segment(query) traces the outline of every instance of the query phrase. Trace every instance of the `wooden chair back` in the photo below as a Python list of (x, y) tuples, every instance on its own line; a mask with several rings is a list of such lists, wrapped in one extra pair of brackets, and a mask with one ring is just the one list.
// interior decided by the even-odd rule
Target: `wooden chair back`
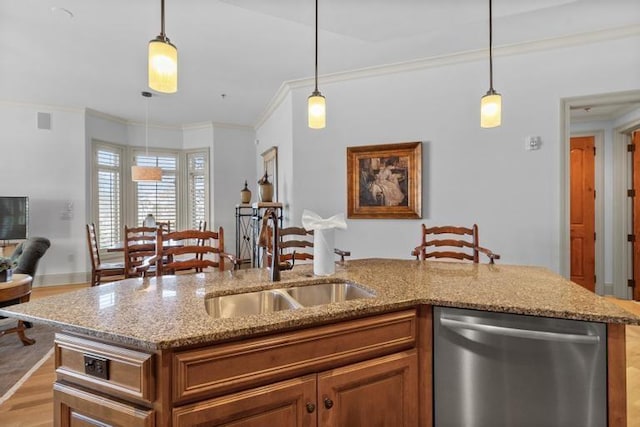
[(90, 254), (92, 270), (97, 269), (100, 264), (100, 260), (98, 240), (95, 224), (91, 223), (92, 224), (86, 224), (86, 228), (87, 236), (88, 247)]
[[(156, 245), (156, 271), (158, 276), (169, 274), (173, 274), (177, 271), (194, 269), (198, 272), (210, 267), (223, 271), (225, 267), (224, 259), (227, 254), (224, 253), (224, 231), (221, 226), (218, 231), (196, 230), (186, 230), (166, 233), (159, 229), (157, 230)], [(162, 242), (173, 241), (173, 245), (167, 246)], [(164, 262), (160, 261), (164, 258)]]
[(140, 277), (145, 273), (138, 269), (144, 263), (146, 258), (154, 256), (156, 252), (156, 235), (159, 228), (153, 227), (131, 227), (124, 226), (124, 238), (123, 242), (126, 277)]
[[(290, 262), (295, 263), (296, 260), (306, 261), (307, 260), (313, 260), (314, 256), (313, 230), (307, 230), (301, 227), (285, 227), (278, 230), (280, 242), (279, 241), (280, 262)], [(273, 230), (269, 225), (267, 234), (268, 238), (265, 250), (265, 265), (270, 265), (271, 258), (273, 251), (272, 236)], [(343, 262), (345, 256), (350, 256), (350, 252), (338, 249), (334, 249), (334, 253), (340, 256)]]
[(475, 263), (479, 263), (479, 254), (483, 253), (488, 256), (491, 264), (493, 264), (495, 259), (499, 259), (500, 256), (479, 245), (478, 227), (476, 223), (470, 228), (458, 226), (444, 226), (426, 227), (423, 223), (420, 228), (422, 229), (421, 244), (412, 250), (412, 255), (421, 260), (432, 258), (444, 258), (471, 261)]
[(160, 222), (156, 222), (156, 226), (164, 232), (166, 233), (171, 232), (171, 221), (162, 221)]

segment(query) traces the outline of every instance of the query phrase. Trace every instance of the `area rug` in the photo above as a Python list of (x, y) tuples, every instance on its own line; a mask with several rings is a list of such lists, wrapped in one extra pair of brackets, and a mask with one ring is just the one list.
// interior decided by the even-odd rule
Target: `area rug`
[[(49, 326), (34, 323), (32, 328), (26, 330), (26, 335), (30, 338), (35, 339), (36, 343), (25, 347), (14, 332), (0, 337), (0, 404), (7, 400), (19, 387), (53, 352), (54, 336), (56, 329)], [(6, 329), (15, 325), (16, 320), (10, 319), (0, 319), (0, 329)]]

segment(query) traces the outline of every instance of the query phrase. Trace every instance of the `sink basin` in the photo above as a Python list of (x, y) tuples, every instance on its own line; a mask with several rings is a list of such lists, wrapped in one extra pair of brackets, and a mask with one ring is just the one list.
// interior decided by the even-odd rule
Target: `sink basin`
[(333, 282), (288, 288), (210, 297), (205, 300), (205, 306), (207, 313), (211, 316), (219, 318), (227, 318), (261, 314), (267, 314), (285, 310), (297, 309), (307, 306), (314, 306), (363, 298), (373, 298), (375, 294), (352, 283), (342, 282)]
[(284, 310), (299, 308), (301, 306), (286, 293), (280, 290), (269, 290), (265, 291), (218, 296), (209, 298), (205, 300), (205, 305), (207, 312), (210, 316), (221, 318), (239, 317), (258, 314), (266, 314)]
[(351, 283), (341, 282), (336, 283), (327, 283), (283, 289), (289, 295), (303, 306), (312, 306), (326, 304), (336, 302), (340, 302), (363, 298), (371, 298), (375, 296), (373, 293)]

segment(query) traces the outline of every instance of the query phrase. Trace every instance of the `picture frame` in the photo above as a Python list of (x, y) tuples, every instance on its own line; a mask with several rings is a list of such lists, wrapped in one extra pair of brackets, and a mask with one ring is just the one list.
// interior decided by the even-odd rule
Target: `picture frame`
[(265, 171), (269, 180), (273, 185), (274, 192), (273, 197), (273, 202), (278, 202), (278, 173), (277, 150), (277, 146), (273, 146), (261, 154), (263, 161), (264, 170), (261, 176), (263, 178)]
[(347, 147), (347, 217), (355, 219), (422, 219), (422, 142), (417, 142), (400, 143)]

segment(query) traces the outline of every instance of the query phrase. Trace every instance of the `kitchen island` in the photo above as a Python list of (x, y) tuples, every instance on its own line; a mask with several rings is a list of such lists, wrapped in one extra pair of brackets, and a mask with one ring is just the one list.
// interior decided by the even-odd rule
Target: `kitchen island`
[[(429, 426), (432, 422), (432, 306), (437, 306), (606, 323), (608, 360), (608, 417), (610, 426), (625, 425), (625, 391), (624, 324), (640, 324), (640, 319), (544, 268), (500, 265), (485, 265), (405, 260), (369, 259), (338, 264), (335, 275), (327, 278), (313, 277), (311, 266), (300, 266), (282, 273), (282, 282), (269, 283), (267, 270), (257, 269), (220, 273), (206, 273), (124, 281), (0, 309), (1, 314), (60, 327), (56, 342), (55, 416), (57, 425), (74, 425), (74, 421), (97, 424), (173, 426), (222, 423), (248, 416), (246, 425), (353, 425), (353, 420), (379, 416), (389, 417), (384, 425)], [(348, 282), (372, 291), (375, 297), (232, 318), (218, 318), (208, 315), (204, 301), (217, 296), (330, 282)], [(396, 414), (391, 407), (400, 407)]]

